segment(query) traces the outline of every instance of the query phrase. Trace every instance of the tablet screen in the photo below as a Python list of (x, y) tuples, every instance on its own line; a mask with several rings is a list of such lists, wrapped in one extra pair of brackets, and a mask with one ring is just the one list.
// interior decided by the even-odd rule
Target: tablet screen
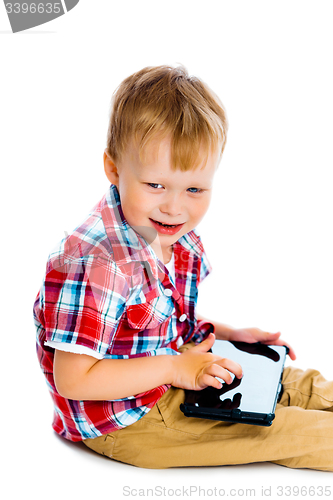
[(202, 391), (196, 391), (194, 405), (201, 407), (230, 410), (234, 409), (238, 409), (244, 412), (263, 413), (267, 414), (274, 412), (282, 372), (287, 350), (285, 346), (269, 346), (257, 343), (251, 344), (240, 342), (231, 342), (220, 340), (216, 340), (212, 349), (213, 353), (235, 361), (241, 365), (243, 370), (243, 379), (234, 378), (232, 384), (223, 383), (223, 388), (219, 390), (212, 388), (208, 388)]

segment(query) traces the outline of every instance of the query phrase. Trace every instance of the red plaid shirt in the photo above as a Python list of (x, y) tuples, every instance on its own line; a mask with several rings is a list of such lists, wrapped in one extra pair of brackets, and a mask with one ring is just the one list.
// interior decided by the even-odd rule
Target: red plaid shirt
[(95, 207), (86, 220), (61, 242), (49, 257), (44, 281), (34, 304), (34, 318), (37, 331), (37, 354), (54, 403), (54, 430), (69, 440), (76, 441), (99, 436), (122, 428), (135, 422), (147, 413), (170, 386), (164, 385), (132, 397), (111, 401), (76, 401), (66, 399), (59, 395), (54, 384), (53, 369), (54, 349), (47, 345), (47, 341), (90, 348), (99, 358), (127, 358), (165, 354), (178, 355), (177, 347), (180, 337), (185, 344), (190, 340), (198, 342), (203, 340), (214, 327), (209, 323), (195, 321), (195, 310), (198, 283), (211, 271), (199, 236), (193, 231), (180, 238), (173, 246), (175, 261), (175, 285), (167, 269), (144, 239), (129, 226), (123, 215), (117, 188), (112, 184), (109, 191)]

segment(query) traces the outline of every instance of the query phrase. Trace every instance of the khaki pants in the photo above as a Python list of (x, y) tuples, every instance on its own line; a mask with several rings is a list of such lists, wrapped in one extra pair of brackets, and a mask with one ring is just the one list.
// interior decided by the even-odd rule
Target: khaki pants
[(97, 438), (83, 441), (87, 446), (95, 451), (118, 461), (145, 468), (163, 468), (189, 466), (210, 466), (240, 464), (268, 461), (293, 468), (308, 468), (329, 471), (333, 471), (333, 382), (326, 381), (320, 373), (314, 370), (304, 371), (289, 367), (284, 370), (283, 382), (284, 390), (281, 400), (276, 409), (275, 418), (271, 427), (263, 427), (241, 424), (235, 424), (203, 419), (185, 417), (178, 406), (184, 401), (184, 390), (171, 387), (152, 409), (152, 410), (136, 423), (125, 428)]

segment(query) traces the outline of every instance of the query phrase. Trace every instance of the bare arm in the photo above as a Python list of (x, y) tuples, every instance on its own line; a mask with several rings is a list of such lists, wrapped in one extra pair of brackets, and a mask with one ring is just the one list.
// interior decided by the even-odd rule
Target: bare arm
[(214, 377), (218, 377), (231, 384), (232, 378), (228, 372), (229, 370), (239, 378), (243, 375), (241, 368), (237, 363), (208, 352), (216, 339), (212, 333), (205, 341), (177, 356), (170, 355), (125, 359), (109, 359), (97, 360), (91, 356), (69, 353), (59, 350), (55, 352), (54, 367), (54, 377), (57, 390), (64, 398), (78, 400), (114, 400), (136, 395), (164, 384), (170, 384), (176, 387), (187, 389), (201, 390), (209, 385), (221, 389), (221, 383)]
[(54, 377), (56, 386), (59, 393), (68, 399), (81, 400), (113, 400), (127, 397), (144, 392), (164, 384), (171, 383), (172, 378), (171, 371), (171, 355), (125, 359), (108, 359), (98, 360), (88, 355), (68, 353), (56, 349), (54, 363)]

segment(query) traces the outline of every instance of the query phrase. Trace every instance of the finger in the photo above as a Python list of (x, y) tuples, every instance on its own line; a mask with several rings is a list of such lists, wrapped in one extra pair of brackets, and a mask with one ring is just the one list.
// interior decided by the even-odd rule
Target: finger
[[(210, 365), (205, 369), (205, 373), (213, 377), (217, 377), (225, 382), (229, 385), (233, 382), (233, 378), (229, 372), (229, 371), (219, 365), (215, 363), (214, 363)], [(219, 386), (222, 387), (222, 385)]]
[(198, 380), (198, 385), (202, 388), (209, 387), (213, 387), (217, 389), (221, 389), (222, 387), (222, 383), (213, 376), (206, 372), (201, 376), (199, 382)]
[(296, 354), (293, 348), (287, 343), (282, 340), (281, 341), (281, 345), (285, 345), (289, 348), (289, 352), (288, 353), (289, 357), (293, 360), (296, 360)]
[[(271, 341), (270, 344), (272, 345), (276, 345), (287, 346), (289, 350), (288, 354), (291, 359), (294, 360), (296, 359), (296, 354), (293, 348), (286, 342), (282, 339), (281, 340), (280, 338), (275, 341)], [(265, 344), (268, 344), (268, 342), (265, 342)]]
[(208, 352), (211, 348), (213, 345), (215, 341), (215, 335), (212, 333), (210, 333), (208, 337), (203, 341), (192, 349), (195, 350), (198, 352)]
[(216, 364), (227, 370), (235, 375), (239, 379), (243, 377), (243, 371), (241, 365), (240, 365), (232, 360), (225, 358), (221, 358), (223, 359), (217, 360), (213, 363)]
[(274, 342), (274, 341), (278, 340), (281, 334), (281, 332), (277, 332), (273, 333), (269, 332), (263, 332), (262, 338), (258, 340), (264, 343)]
[(283, 339), (279, 339), (276, 344), (276, 345), (280, 345), (287, 346), (289, 350), (288, 354), (291, 359), (294, 360), (296, 359), (296, 354), (294, 350), (289, 343), (285, 342)]
[(237, 363), (231, 360), (224, 358), (213, 361), (215, 362), (210, 366), (215, 372), (214, 376), (218, 376), (224, 380), (229, 384), (233, 381), (233, 377), (231, 376), (229, 372), (235, 375), (236, 378), (240, 379), (243, 375), (242, 366)]

